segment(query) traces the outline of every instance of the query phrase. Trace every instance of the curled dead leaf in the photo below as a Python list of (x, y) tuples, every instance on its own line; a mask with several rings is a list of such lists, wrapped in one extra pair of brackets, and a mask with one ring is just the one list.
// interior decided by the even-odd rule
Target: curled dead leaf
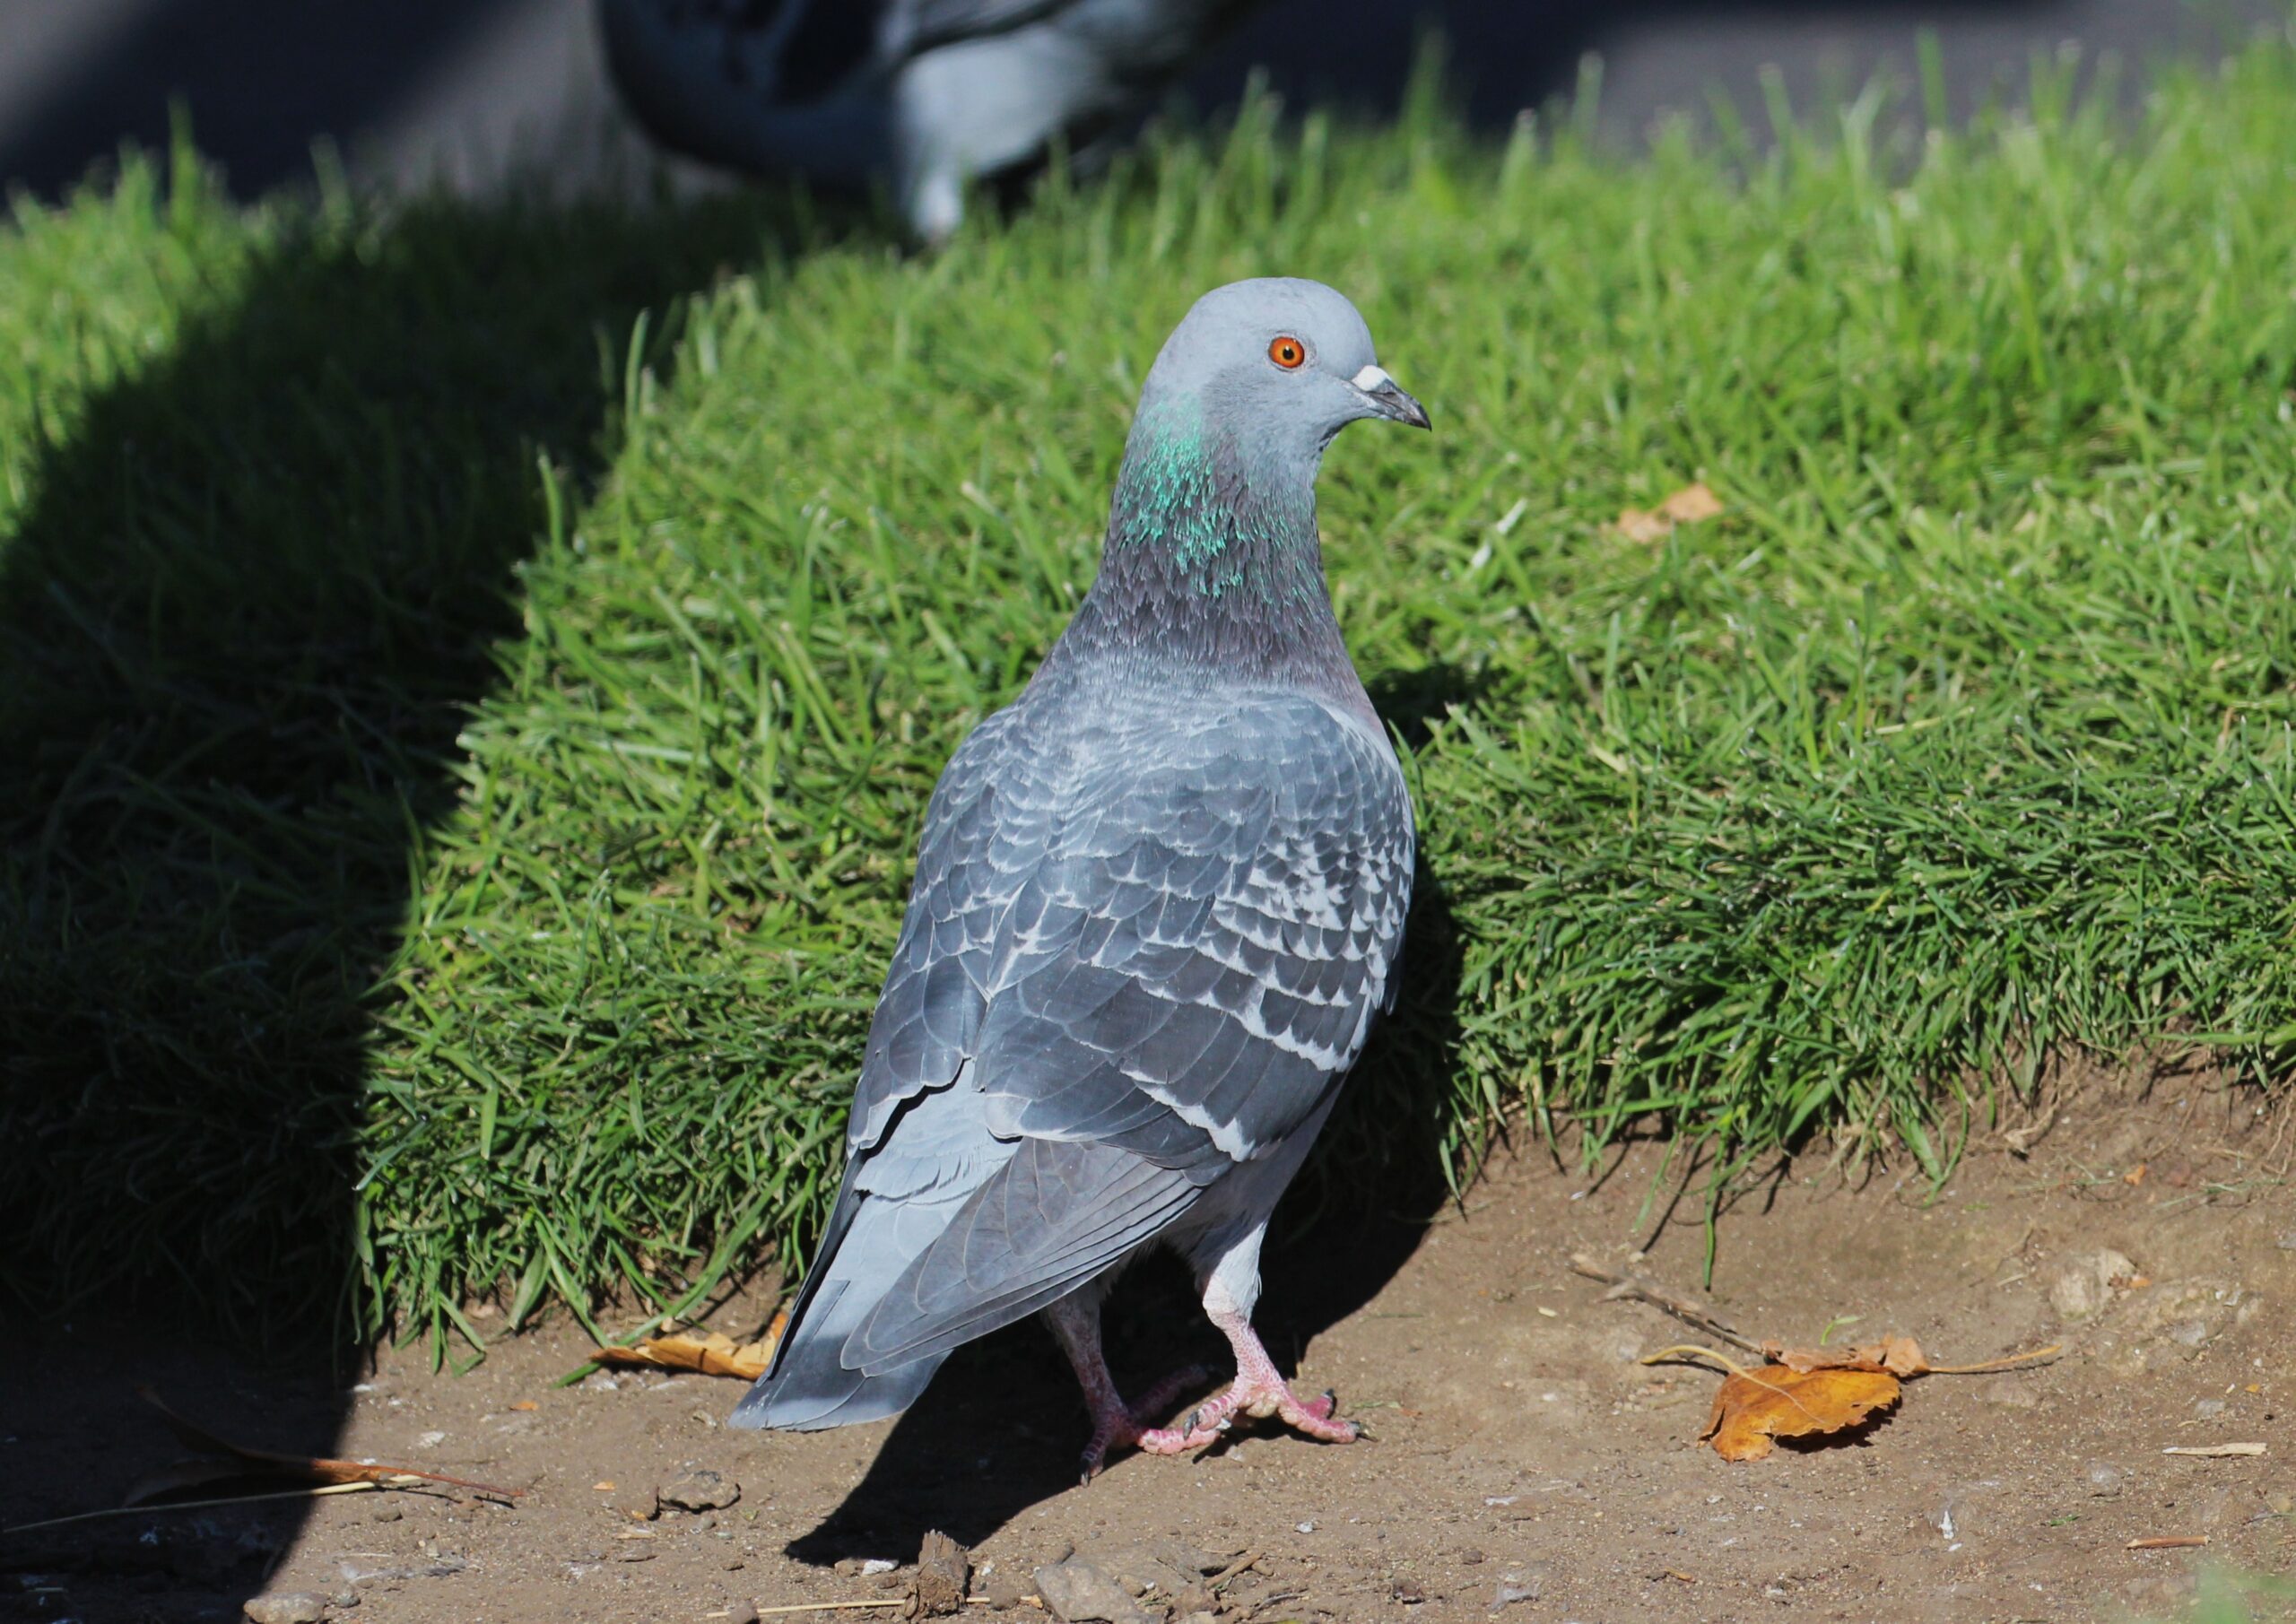
[(596, 1355), (598, 1363), (610, 1366), (662, 1368), (754, 1380), (764, 1375), (788, 1318), (786, 1310), (776, 1315), (760, 1341), (740, 1345), (720, 1333), (675, 1333), (641, 1342), (631, 1347), (601, 1347)]
[(1719, 516), (1726, 508), (1711, 489), (1702, 482), (1694, 482), (1670, 494), (1652, 510), (1625, 508), (1618, 517), (1614, 527), (1630, 540), (1646, 543), (1661, 539), (1680, 525), (1700, 522)]
[(1927, 1374), (1932, 1368), (1917, 1342), (1909, 1336), (1892, 1333), (1874, 1342), (1834, 1348), (1790, 1348), (1773, 1342), (1763, 1344), (1763, 1356), (1796, 1372), (1839, 1368), (1880, 1370), (1903, 1379)]
[(435, 1484), (463, 1489), (491, 1498), (515, 1500), (525, 1492), (406, 1466), (309, 1456), (255, 1448), (230, 1442), (187, 1420), (168, 1406), (150, 1386), (139, 1386), (137, 1394), (158, 1411), (178, 1438), (202, 1458), (180, 1463), (147, 1476), (132, 1488), (126, 1504), (138, 1506), (201, 1485), (246, 1480), (280, 1480), (295, 1483), (335, 1487), (361, 1483), (390, 1488)]
[(1769, 1456), (1778, 1437), (1822, 1436), (1853, 1428), (1897, 1403), (1900, 1390), (1898, 1378), (1884, 1370), (1834, 1367), (1799, 1371), (1785, 1365), (1770, 1365), (1752, 1371), (1735, 1373), (1722, 1384), (1702, 1437), (1727, 1461), (1749, 1461)]

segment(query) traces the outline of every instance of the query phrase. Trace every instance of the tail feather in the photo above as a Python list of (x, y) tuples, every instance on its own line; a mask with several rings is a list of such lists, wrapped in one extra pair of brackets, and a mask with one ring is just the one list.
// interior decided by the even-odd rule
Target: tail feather
[(845, 1342), (872, 1303), (846, 1290), (849, 1281), (840, 1280), (825, 1288), (813, 1304), (813, 1314), (773, 1371), (754, 1384), (729, 1418), (735, 1427), (797, 1430), (818, 1430), (881, 1420), (902, 1411), (916, 1401), (946, 1357), (937, 1353), (873, 1376), (844, 1366), (841, 1356)]
[(850, 1170), (813, 1269), (795, 1304), (770, 1366), (735, 1408), (729, 1422), (742, 1428), (817, 1430), (883, 1419), (905, 1410), (920, 1394), (946, 1355), (926, 1357), (871, 1375), (845, 1366), (842, 1356), (848, 1338), (873, 1309), (885, 1283), (899, 1277), (938, 1230), (918, 1223), (913, 1207), (857, 1190)]

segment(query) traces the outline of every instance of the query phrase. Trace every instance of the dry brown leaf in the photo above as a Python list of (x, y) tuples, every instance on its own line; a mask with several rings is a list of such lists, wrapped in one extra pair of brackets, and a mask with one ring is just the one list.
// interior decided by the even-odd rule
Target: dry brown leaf
[(1729, 1376), (1718, 1392), (1707, 1427), (1701, 1435), (1726, 1460), (1751, 1461), (1770, 1455), (1776, 1437), (1823, 1435), (1855, 1427), (1897, 1402), (1900, 1390), (1898, 1379), (1884, 1370), (1838, 1368), (1798, 1371), (1781, 1364)]
[(1801, 1374), (1818, 1369), (1845, 1368), (1884, 1371), (1903, 1380), (1929, 1373), (1932, 1368), (1917, 1342), (1909, 1336), (1891, 1333), (1874, 1342), (1835, 1348), (1790, 1348), (1772, 1342), (1763, 1344), (1764, 1356)]
[(1702, 482), (1694, 482), (1674, 492), (1660, 504), (1658, 513), (1679, 524), (1694, 523), (1719, 516), (1725, 507), (1710, 488)]
[(1671, 493), (1651, 510), (1622, 509), (1614, 526), (1630, 540), (1646, 543), (1662, 539), (1679, 525), (1695, 523), (1714, 517), (1725, 511), (1724, 506), (1709, 487), (1702, 482), (1696, 482)]
[(159, 1411), (179, 1439), (208, 1459), (183, 1463), (147, 1476), (132, 1493), (148, 1498), (203, 1483), (239, 1478), (285, 1478), (300, 1482), (330, 1485), (365, 1483), (404, 1487), (427, 1482), (468, 1489), (489, 1497), (515, 1499), (525, 1492), (405, 1466), (308, 1456), (251, 1448), (233, 1444), (184, 1419), (163, 1403), (151, 1387), (138, 1387), (138, 1395)]
[(787, 1322), (787, 1311), (776, 1315), (761, 1341), (738, 1345), (722, 1333), (675, 1333), (641, 1342), (632, 1347), (601, 1347), (596, 1356), (599, 1363), (611, 1366), (664, 1368), (755, 1380), (764, 1375)]
[(1649, 543), (1661, 539), (1672, 531), (1674, 525), (1657, 513), (1630, 508), (1622, 510), (1613, 526), (1629, 540), (1639, 543)]

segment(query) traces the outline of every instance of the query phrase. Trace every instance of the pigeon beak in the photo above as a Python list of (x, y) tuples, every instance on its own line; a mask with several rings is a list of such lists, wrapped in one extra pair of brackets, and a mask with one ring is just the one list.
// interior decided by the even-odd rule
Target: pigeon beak
[(1429, 429), (1431, 425), (1428, 414), (1419, 402), (1400, 387), (1384, 369), (1375, 364), (1364, 367), (1352, 379), (1353, 386), (1365, 395), (1378, 415), (1416, 428)]

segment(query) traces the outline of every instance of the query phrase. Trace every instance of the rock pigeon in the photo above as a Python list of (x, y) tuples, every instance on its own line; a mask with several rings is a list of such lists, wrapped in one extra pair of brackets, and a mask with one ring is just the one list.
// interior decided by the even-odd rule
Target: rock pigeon
[(1057, 135), (1087, 139), (1137, 106), (1252, 0), (598, 0), (607, 60), (626, 103), (663, 143), (707, 161), (750, 170), (793, 171), (836, 187), (853, 187), (888, 175), (905, 221), (921, 239), (941, 241), (961, 223), (965, 182), (1038, 157)]
[[(1250, 1326), (1265, 1227), (1393, 991), (1415, 864), (1413, 820), (1402, 771), (1344, 647), (1324, 581), (1313, 489), (1325, 447), (1345, 424), (1370, 417), (1426, 428), (1425, 411), (1378, 366), (1365, 323), (1344, 296), (1312, 281), (1262, 278), (1206, 293), (1170, 336), (1146, 380), (1118, 473), (1098, 578), (1018, 700), (984, 721), (958, 748), (928, 803), (909, 907), (865, 1046), (840, 1192), (770, 1368), (735, 1409), (735, 1425), (812, 1430), (879, 1419), (908, 1407), (952, 1348), (1039, 1311), (1076, 1369), (1092, 1414), (1086, 1479), (1114, 1446), (1171, 1454), (1213, 1442), (1238, 1414), (1277, 1418), (1317, 1439), (1352, 1439), (1330, 1395), (1303, 1402), (1285, 1383)], [(1160, 1241), (1194, 1267), (1205, 1310), (1235, 1350), (1236, 1380), (1174, 1428), (1153, 1424), (1176, 1385), (1126, 1404), (1100, 1350), (1100, 1303), (1126, 1261)]]

